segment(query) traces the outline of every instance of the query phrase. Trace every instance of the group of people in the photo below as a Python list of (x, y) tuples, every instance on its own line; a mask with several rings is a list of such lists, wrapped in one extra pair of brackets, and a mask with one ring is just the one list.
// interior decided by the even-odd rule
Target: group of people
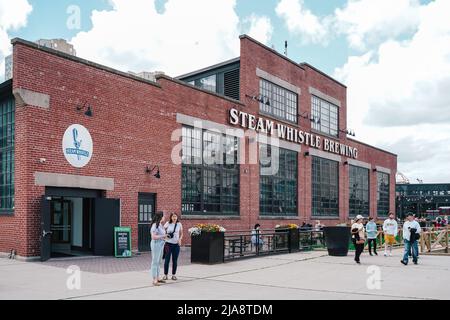
[[(367, 239), (369, 253), (372, 257), (372, 248), (374, 254), (378, 256), (377, 249), (377, 237), (380, 231), (377, 225), (370, 216), (366, 225), (363, 224), (364, 220), (364, 216), (358, 215), (351, 227), (352, 237), (352, 241), (355, 247), (355, 262), (360, 264), (360, 257), (364, 249), (366, 241)], [(410, 255), (414, 264), (418, 264), (418, 241), (421, 231), (421, 226), (412, 213), (407, 215), (406, 220), (403, 225), (403, 229), (404, 253), (401, 263), (407, 266)], [(385, 249), (384, 256), (392, 256), (392, 248), (396, 241), (396, 237), (398, 233), (398, 223), (393, 213), (390, 213), (388, 218), (384, 222), (382, 228), (384, 235), (384, 239)]]
[[(177, 281), (177, 277), (176, 277), (178, 258), (183, 236), (183, 228), (176, 213), (171, 213), (169, 219), (166, 223), (164, 215), (162, 212), (158, 212), (153, 216), (151, 227), (151, 252), (152, 256), (151, 271), (154, 286), (158, 286), (162, 283), (166, 283), (169, 278), (169, 268), (170, 260), (172, 260), (172, 273), (171, 280)], [(162, 259), (164, 259), (164, 276), (160, 278), (160, 267)]]

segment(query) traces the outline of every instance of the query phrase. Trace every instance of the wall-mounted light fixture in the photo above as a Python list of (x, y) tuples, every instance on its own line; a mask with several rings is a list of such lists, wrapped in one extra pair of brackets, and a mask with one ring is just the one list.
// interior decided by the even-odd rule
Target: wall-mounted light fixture
[(154, 175), (155, 178), (159, 179), (161, 178), (159, 166), (157, 165), (155, 165), (151, 170), (150, 167), (146, 167), (146, 173), (151, 174), (153, 173), (156, 168), (157, 170), (157, 171)]
[(250, 99), (255, 100), (259, 102), (268, 106), (272, 105), (271, 104), (269, 97), (264, 96), (260, 94), (256, 96), (247, 95), (247, 93), (245, 96)]
[(92, 117), (93, 115), (92, 107), (85, 102), (82, 106), (78, 106), (76, 107), (77, 111), (81, 111), (85, 109), (86, 109), (85, 113), (84, 114), (89, 117)]
[(373, 168), (372, 170), (373, 172), (377, 172), (378, 171), (377, 168)]
[(310, 156), (310, 152), (308, 151), (304, 153), (305, 158), (306, 157)]
[(339, 131), (348, 135), (351, 136), (355, 137), (356, 135), (354, 131), (353, 130), (345, 129), (343, 130), (339, 130)]
[(347, 162), (346, 160), (343, 164), (344, 166), (349, 164), (348, 160)]

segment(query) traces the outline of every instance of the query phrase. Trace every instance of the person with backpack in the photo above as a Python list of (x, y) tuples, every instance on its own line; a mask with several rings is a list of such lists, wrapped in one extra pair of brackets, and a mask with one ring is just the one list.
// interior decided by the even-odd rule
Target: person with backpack
[(418, 239), (420, 238), (421, 228), (418, 222), (414, 220), (414, 216), (411, 212), (407, 215), (407, 219), (403, 226), (404, 253), (403, 258), (400, 262), (405, 265), (409, 264), (408, 263), (409, 254), (412, 250), (412, 258), (414, 264), (418, 264)]
[(175, 281), (177, 280), (176, 273), (177, 272), (178, 260), (179, 255), (183, 236), (183, 229), (182, 225), (179, 221), (178, 215), (175, 213), (171, 213), (169, 220), (164, 226), (165, 231), (166, 229), (167, 237), (165, 242), (164, 251), (164, 275), (163, 280), (168, 280), (168, 277), (170, 260), (172, 257), (172, 275), (171, 279)]
[(153, 217), (151, 225), (151, 254), (152, 258), (151, 265), (151, 272), (153, 280), (153, 285), (158, 287), (161, 283), (165, 283), (165, 280), (159, 279), (160, 271), (160, 266), (162, 258), (163, 250), (164, 245), (166, 237), (166, 232), (163, 226), (164, 220), (164, 216), (163, 212), (157, 212)]

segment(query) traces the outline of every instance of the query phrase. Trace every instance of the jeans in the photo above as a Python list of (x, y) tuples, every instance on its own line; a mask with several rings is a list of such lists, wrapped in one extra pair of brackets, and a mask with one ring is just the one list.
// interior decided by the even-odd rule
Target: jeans
[(373, 243), (373, 251), (376, 255), (377, 253), (377, 240), (376, 238), (374, 239), (368, 239), (368, 248), (370, 255), (371, 253), (371, 247)]
[(160, 270), (160, 266), (162, 258), (164, 243), (166, 242), (163, 240), (152, 240), (151, 243), (151, 254), (152, 258), (151, 265), (151, 272), (152, 276), (154, 279), (159, 278)]
[(172, 255), (172, 275), (176, 275), (177, 267), (177, 262), (180, 251), (180, 247), (179, 244), (177, 244), (167, 243), (169, 249), (168, 253), (167, 251), (165, 257), (164, 270), (164, 274), (168, 276), (169, 270), (169, 265), (171, 257)]
[(409, 254), (412, 249), (413, 262), (417, 262), (418, 260), (418, 242), (416, 241), (411, 242), (408, 240), (404, 239), (404, 252), (403, 261), (407, 264), (408, 262)]

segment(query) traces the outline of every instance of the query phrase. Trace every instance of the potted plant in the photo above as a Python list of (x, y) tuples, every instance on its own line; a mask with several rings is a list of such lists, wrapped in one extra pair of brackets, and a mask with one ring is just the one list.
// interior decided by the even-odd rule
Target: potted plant
[(350, 228), (348, 225), (343, 223), (344, 224), (339, 224), (335, 226), (327, 226), (323, 228), (324, 233), (325, 241), (328, 252), (330, 256), (347, 256), (349, 248), (350, 239), (351, 235)]
[(298, 251), (299, 249), (299, 245), (300, 241), (299, 236), (299, 226), (295, 224), (289, 224), (285, 225), (277, 225), (275, 228), (276, 232), (288, 232), (288, 240), (287, 238), (288, 244), (289, 252)]
[(209, 264), (222, 263), (224, 260), (224, 233), (226, 230), (221, 226), (214, 224), (199, 224), (189, 229), (189, 233), (191, 236), (191, 263), (204, 263)]

